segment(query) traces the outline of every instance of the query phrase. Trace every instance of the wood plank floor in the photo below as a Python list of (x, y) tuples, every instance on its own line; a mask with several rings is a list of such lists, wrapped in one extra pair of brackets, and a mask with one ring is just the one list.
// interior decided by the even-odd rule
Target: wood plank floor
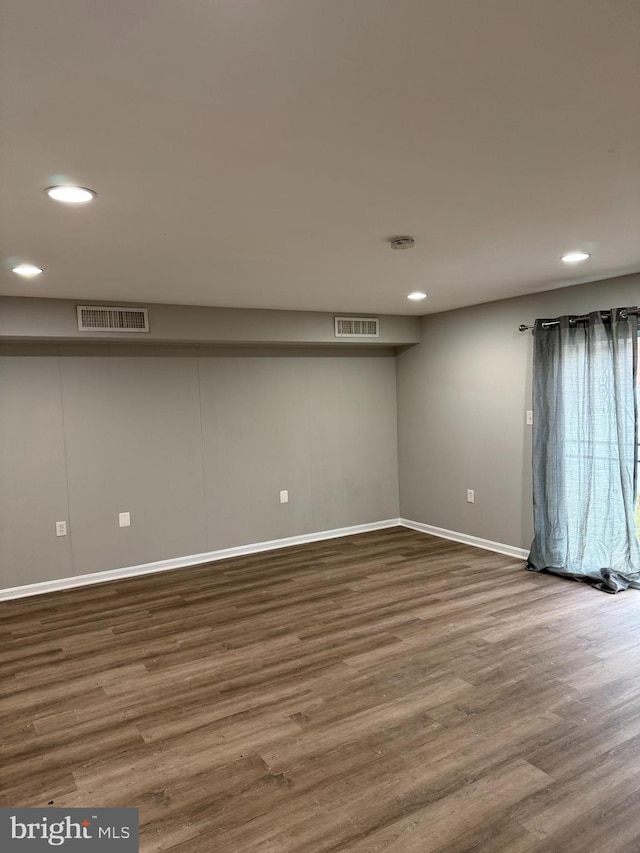
[(139, 806), (142, 852), (172, 850), (176, 853), (314, 853), (374, 851), (476, 853), (639, 853), (640, 841), (640, 592), (609, 596), (581, 584), (526, 572), (520, 561), (397, 528), (177, 571), (0, 604), (0, 806)]

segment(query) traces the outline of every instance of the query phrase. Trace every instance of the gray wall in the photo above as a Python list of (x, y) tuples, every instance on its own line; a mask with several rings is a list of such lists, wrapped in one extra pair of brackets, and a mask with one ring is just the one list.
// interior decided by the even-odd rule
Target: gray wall
[[(400, 503), (401, 517), (527, 549), (532, 538), (531, 465), (531, 428), (525, 425), (525, 413), (531, 406), (532, 334), (517, 332), (519, 323), (531, 324), (536, 319), (640, 303), (640, 275), (631, 275), (427, 316), (422, 319), (422, 343), (397, 356), (397, 371)], [(475, 504), (466, 503), (466, 488), (475, 489)]]
[[(381, 350), (219, 348), (25, 344), (0, 344), (0, 588), (93, 572), (399, 516), (398, 493), (395, 368), (393, 352)], [(69, 537), (55, 538), (55, 521), (68, 520)], [(118, 528), (118, 512), (131, 511), (132, 527)], [(289, 504), (279, 504), (280, 489), (289, 489)]]
[[(540, 318), (639, 303), (640, 276), (634, 275), (424, 317), (421, 322), (422, 343), (393, 357), (390, 350), (374, 349), (161, 346), (0, 343), (0, 588), (93, 572), (399, 516), (526, 549), (531, 539), (530, 427), (525, 426), (525, 410), (530, 407), (532, 336), (517, 332), (517, 325)], [(68, 520), (70, 536), (55, 538), (55, 520)], [(118, 528), (119, 511), (132, 512), (132, 527)], [(279, 504), (279, 489), (290, 489), (290, 503)], [(466, 504), (466, 488), (476, 490), (476, 504)]]

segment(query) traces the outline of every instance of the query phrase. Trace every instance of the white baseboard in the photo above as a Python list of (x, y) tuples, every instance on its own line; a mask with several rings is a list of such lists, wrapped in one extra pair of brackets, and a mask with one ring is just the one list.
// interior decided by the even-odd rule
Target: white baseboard
[(529, 552), (522, 548), (484, 539), (470, 535), (402, 518), (399, 519), (399, 525), (421, 532), (442, 538), (490, 551), (521, 559), (527, 559)]
[(246, 555), (399, 526), (457, 542), (525, 560), (529, 554), (524, 549), (402, 518), (396, 518), (374, 522), (245, 545), (210, 552), (158, 561), (144, 564), (19, 586), (0, 590), (0, 601), (44, 594), (50, 592), (63, 590), (176, 569), (193, 567), (234, 557)]
[(68, 589), (154, 573), (196, 566), (229, 558), (319, 541), (400, 526), (401, 520), (396, 518), (374, 522), (245, 545), (210, 552), (158, 561), (139, 565), (47, 581), (10, 588), (0, 589), (0, 601), (38, 595)]

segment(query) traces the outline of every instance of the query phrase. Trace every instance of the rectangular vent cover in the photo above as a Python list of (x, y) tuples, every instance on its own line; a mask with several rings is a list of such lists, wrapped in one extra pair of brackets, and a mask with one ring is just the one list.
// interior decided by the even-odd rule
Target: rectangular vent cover
[(335, 317), (335, 336), (340, 337), (375, 338), (379, 337), (379, 322), (378, 318), (340, 317)]
[(149, 332), (148, 312), (147, 308), (131, 308), (99, 306), (82, 306), (77, 306), (78, 326), (79, 331), (109, 331), (132, 332)]

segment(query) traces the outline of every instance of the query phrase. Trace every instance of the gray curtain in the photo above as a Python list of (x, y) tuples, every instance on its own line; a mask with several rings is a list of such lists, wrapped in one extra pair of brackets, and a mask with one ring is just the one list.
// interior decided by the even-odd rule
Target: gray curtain
[(550, 321), (537, 320), (534, 327), (533, 440), (534, 539), (527, 567), (587, 581), (607, 592), (616, 592), (631, 586), (640, 588), (640, 552), (635, 523), (638, 453), (636, 390), (638, 320), (625, 309), (612, 309), (608, 320), (598, 312), (590, 313), (586, 322), (563, 317), (554, 325), (544, 325)]

